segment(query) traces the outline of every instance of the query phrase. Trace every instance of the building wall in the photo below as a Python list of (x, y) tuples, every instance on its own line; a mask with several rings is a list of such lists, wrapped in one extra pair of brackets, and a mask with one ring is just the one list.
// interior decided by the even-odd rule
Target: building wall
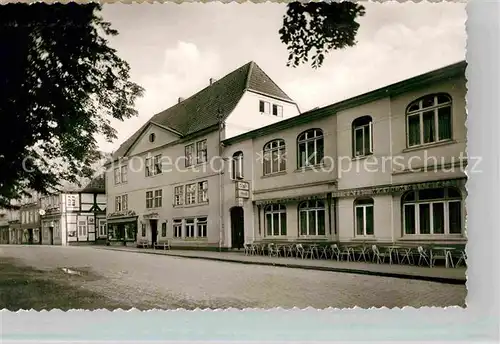
[[(234, 110), (226, 120), (225, 135), (225, 139), (236, 136), (261, 127), (275, 123), (284, 119), (294, 117), (300, 113), (296, 105), (249, 91), (247, 91), (242, 97)], [(284, 107), (283, 108), (283, 116), (279, 117), (269, 114), (261, 113), (259, 107), (259, 101), (261, 100)]]
[[(158, 213), (158, 239), (171, 239), (175, 245), (218, 245), (219, 239), (219, 227), (220, 192), (219, 171), (224, 165), (219, 157), (219, 134), (217, 130), (178, 144), (161, 148), (162, 142), (156, 142), (160, 147), (147, 153), (129, 157), (128, 161), (123, 163), (128, 165), (128, 181), (118, 185), (114, 184), (113, 170), (109, 168), (106, 174), (107, 196), (107, 215), (116, 212), (115, 205), (116, 196), (127, 195), (128, 203), (128, 210), (134, 211), (138, 216), (138, 222), (137, 239), (151, 241), (151, 232), (148, 220), (143, 216), (153, 213)], [(174, 206), (174, 187), (203, 181), (208, 181), (208, 202), (201, 204)], [(183, 219), (191, 217), (208, 217), (207, 237), (202, 239), (182, 238), (174, 238), (173, 227), (173, 218), (179, 218)], [(185, 147), (190, 144), (195, 144), (202, 140), (207, 140), (207, 150), (208, 162), (190, 167), (185, 167)], [(149, 156), (153, 156), (162, 153), (164, 172), (154, 176), (146, 177), (143, 161)], [(146, 192), (162, 189), (162, 206), (157, 208), (146, 208)], [(167, 238), (161, 238), (161, 223), (167, 221)], [(142, 236), (141, 223), (146, 223), (146, 236)]]

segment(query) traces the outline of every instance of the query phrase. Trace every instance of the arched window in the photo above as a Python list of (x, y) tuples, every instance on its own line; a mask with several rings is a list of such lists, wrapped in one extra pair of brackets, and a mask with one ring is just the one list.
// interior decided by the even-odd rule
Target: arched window
[(279, 172), (282, 172), (286, 170), (286, 158), (285, 141), (281, 139), (277, 139), (269, 142), (264, 145), (263, 154), (263, 171), (264, 175), (267, 175)]
[(407, 140), (408, 147), (412, 147), (426, 144), (448, 140), (452, 139), (452, 117), (451, 113), (452, 105), (452, 99), (448, 94), (442, 93), (430, 94), (416, 100), (408, 105), (406, 112)]
[(462, 197), (460, 191), (454, 188), (437, 188), (435, 189), (426, 189), (415, 191), (410, 191), (404, 194), (402, 198), (403, 226), (405, 235), (462, 234)]
[(356, 236), (369, 236), (374, 235), (374, 202), (372, 198), (365, 198), (361, 199), (354, 200), (355, 225), (356, 231)]
[(324, 155), (324, 142), (323, 131), (320, 129), (311, 129), (300, 134), (297, 139), (298, 167), (301, 168), (316, 165), (322, 162)]
[(299, 204), (298, 208), (299, 212), (299, 217), (300, 235), (305, 236), (314, 236), (325, 235), (325, 206), (324, 201), (317, 200), (315, 201), (305, 201)]
[(354, 120), (352, 124), (353, 156), (356, 157), (365, 156), (373, 153), (373, 143), (372, 130), (373, 132), (372, 118), (369, 116), (364, 116), (358, 118)]
[(271, 204), (266, 206), (264, 210), (265, 218), (265, 223), (267, 236), (286, 236), (287, 229), (286, 224), (286, 206), (279, 204)]
[(234, 179), (242, 179), (244, 178), (243, 171), (243, 153), (240, 151), (237, 152), (232, 155), (231, 166), (231, 178)]

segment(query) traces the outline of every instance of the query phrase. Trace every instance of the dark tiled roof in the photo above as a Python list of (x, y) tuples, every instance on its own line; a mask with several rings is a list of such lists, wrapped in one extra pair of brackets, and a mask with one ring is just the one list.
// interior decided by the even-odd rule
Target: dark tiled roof
[(102, 174), (92, 179), (84, 188), (80, 190), (80, 192), (91, 193), (104, 193), (105, 191), (105, 178), (104, 174)]
[(219, 118), (223, 120), (232, 112), (243, 95), (248, 90), (261, 93), (294, 103), (262, 70), (255, 62), (251, 61), (190, 97), (166, 110), (155, 115), (137, 131), (123, 143), (113, 155), (113, 161), (125, 155), (147, 126), (152, 122), (171, 128), (184, 136), (190, 135), (218, 124)]

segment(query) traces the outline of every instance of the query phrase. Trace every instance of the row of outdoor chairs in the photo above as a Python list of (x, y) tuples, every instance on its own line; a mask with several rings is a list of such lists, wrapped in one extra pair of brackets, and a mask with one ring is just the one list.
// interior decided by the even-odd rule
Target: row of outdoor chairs
[(413, 265), (416, 263), (420, 266), (425, 266), (434, 267), (439, 260), (445, 261), (445, 266), (457, 267), (465, 264), (467, 259), (465, 250), (457, 250), (458, 255), (453, 256), (449, 250), (437, 249), (430, 247), (425, 248), (422, 246), (398, 246), (356, 245), (345, 245), (341, 246), (334, 244), (327, 245), (294, 243), (286, 244), (264, 243), (255, 243), (253, 244), (245, 244), (245, 255), (267, 255), (270, 257), (289, 257), (305, 259), (326, 259), (351, 262), (370, 262), (380, 264), (387, 263), (392, 264), (396, 263)]

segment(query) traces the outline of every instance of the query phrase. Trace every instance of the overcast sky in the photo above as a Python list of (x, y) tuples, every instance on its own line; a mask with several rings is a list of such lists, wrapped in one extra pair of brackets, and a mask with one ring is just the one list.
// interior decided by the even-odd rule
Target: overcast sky
[(132, 79), (146, 89), (145, 95), (137, 103), (139, 117), (120, 122), (112, 122), (118, 133), (118, 139), (111, 144), (99, 139), (100, 148), (108, 152), (114, 150), (153, 115), (175, 104), (178, 97), (188, 97), (207, 86), (210, 77), (219, 78), (248, 62), (253, 60), (305, 111), (317, 106), (323, 106), (465, 59), (466, 34), (465, 29), (466, 16), (465, 3), (444, 2), (436, 3), (365, 3), (366, 13), (359, 21), (361, 26), (357, 36), (358, 44), (354, 47), (328, 54), (322, 68), (314, 71), (308, 64), (295, 69), (286, 66), (287, 58), (286, 46), (280, 42), (278, 34), (286, 8), (284, 4), (222, 4), (217, 2), (208, 4), (140, 4), (126, 5), (120, 4), (104, 5), (102, 16), (121, 34), (110, 39), (111, 46), (117, 49), (118, 55), (130, 63)]

